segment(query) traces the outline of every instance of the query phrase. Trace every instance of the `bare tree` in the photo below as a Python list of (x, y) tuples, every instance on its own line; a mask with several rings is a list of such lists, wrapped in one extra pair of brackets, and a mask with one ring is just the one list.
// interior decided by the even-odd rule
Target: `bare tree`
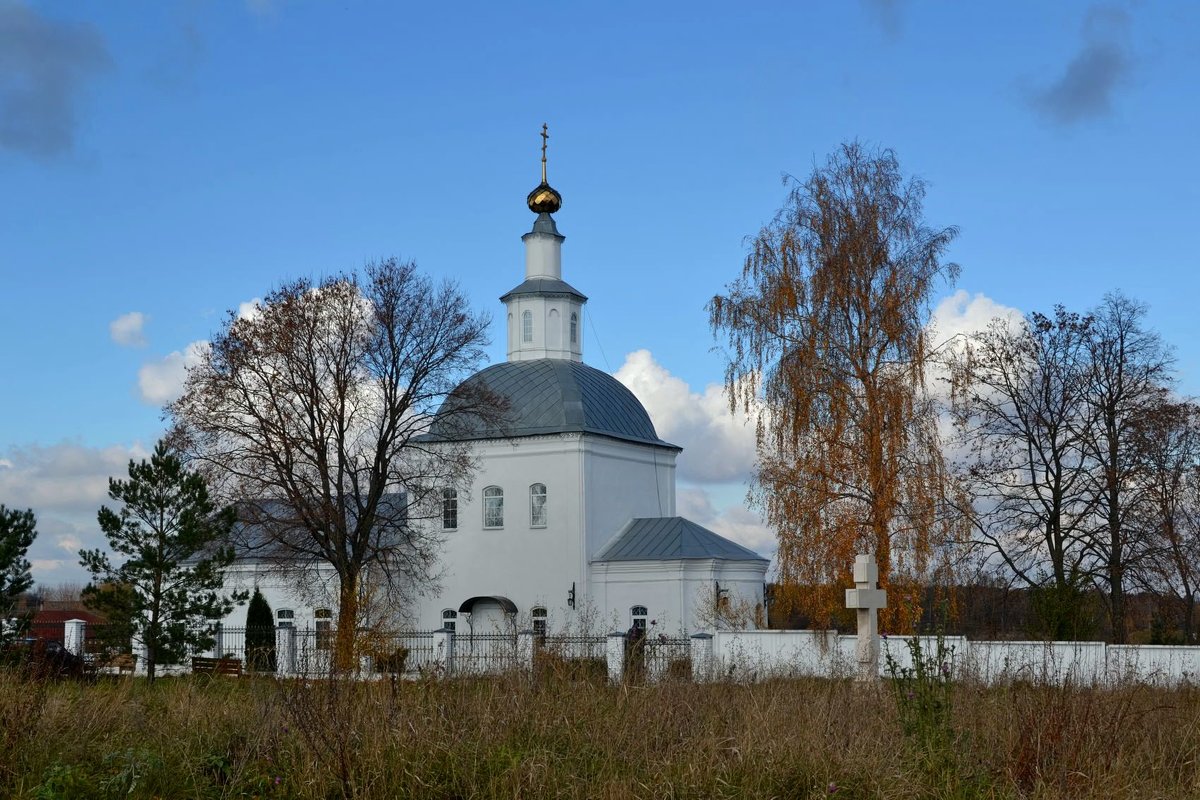
[(710, 302), (710, 323), (730, 341), (725, 387), (731, 404), (757, 416), (758, 465), (750, 496), (778, 531), (780, 591), (775, 603), (794, 602), (800, 587), (822, 587), (799, 603), (815, 614), (829, 615), (856, 551), (872, 550), (880, 562), (882, 583), (893, 586), (894, 607), (920, 605), (916, 585), (923, 579), (942, 521), (937, 512), (943, 474), (935, 411), (923, 386), (931, 296), (943, 279), (952, 282), (959, 268), (942, 257), (957, 233), (954, 228), (928, 228), (923, 219), (924, 181), (904, 178), (893, 150), (871, 151), (854, 142), (846, 144), (804, 182), (794, 182), (786, 204), (754, 240), (740, 277)]
[(972, 527), (975, 543), (1008, 568), (1020, 581), (1034, 588), (1048, 583), (1054, 596), (1050, 634), (1065, 635), (1075, 608), (1068, 607), (1077, 590), (1095, 505), (1087, 469), (1087, 447), (1093, 422), (1087, 396), (1088, 348), (1092, 320), (1057, 307), (1053, 318), (1033, 313), (1022, 324), (999, 319), (947, 351), (945, 358), (950, 373), (952, 414), (956, 431), (956, 471), (962, 483), (960, 507)]
[(1098, 521), (1094, 534), (1086, 539), (1094, 578), (1106, 600), (1112, 641), (1119, 643), (1127, 642), (1126, 585), (1150, 551), (1137, 526), (1127, 522), (1147, 499), (1143, 474), (1147, 466), (1136, 429), (1153, 407), (1158, 406), (1171, 378), (1171, 356), (1158, 334), (1145, 328), (1146, 306), (1119, 293), (1108, 294), (1093, 315), (1094, 321), (1089, 330), (1086, 393), (1094, 423), (1085, 429), (1084, 444), (1090, 466), (1089, 473)]
[(167, 408), (179, 446), (212, 477), (225, 498), (236, 499), (252, 539), (241, 544), (301, 570), (328, 564), (336, 574), (338, 609), (335, 649), (337, 667), (346, 669), (352, 661), (364, 581), (376, 595), (381, 587), (399, 604), (431, 581), (440, 542), (440, 526), (433, 525), (443, 489), (465, 483), (474, 466), (465, 444), (429, 441), (425, 435), (435, 422), (443, 432), (501, 414), (504, 403), (478, 389), (460, 388), (454, 403), (442, 403), (460, 380), (483, 360), (488, 319), (470, 312), (464, 293), (452, 283), (435, 284), (409, 264), (390, 260), (319, 281), (296, 280), (272, 292), (251, 316), (229, 315), (201, 364), (189, 371), (183, 396)]
[(1136, 427), (1137, 445), (1146, 466), (1140, 480), (1146, 499), (1125, 521), (1125, 525), (1136, 527), (1144, 538), (1147, 553), (1141, 570), (1134, 576), (1137, 585), (1152, 592), (1166, 592), (1182, 606), (1181, 627), (1185, 644), (1196, 644), (1196, 606), (1200, 591), (1200, 407), (1193, 403), (1164, 401), (1142, 415)]

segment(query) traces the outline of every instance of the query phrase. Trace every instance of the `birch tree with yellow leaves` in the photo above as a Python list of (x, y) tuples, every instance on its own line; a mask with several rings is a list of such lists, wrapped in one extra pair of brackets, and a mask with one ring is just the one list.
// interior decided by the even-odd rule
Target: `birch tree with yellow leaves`
[(960, 268), (943, 257), (958, 231), (953, 227), (932, 228), (922, 219), (926, 185), (920, 178), (906, 178), (892, 149), (874, 150), (856, 142), (844, 144), (805, 180), (788, 179), (790, 194), (775, 218), (754, 237), (740, 276), (708, 305), (713, 333), (727, 340), (726, 392), (732, 407), (756, 417), (757, 461), (749, 496), (778, 534), (778, 585), (775, 602), (802, 610), (816, 622), (828, 622), (850, 580), (849, 568), (857, 552), (874, 552), (880, 565), (881, 585), (892, 588), (886, 626), (907, 627), (951, 521), (942, 511), (946, 481), (935, 407), (926, 386), (926, 367), (931, 358), (930, 321), (932, 296), (942, 284), (952, 284)]

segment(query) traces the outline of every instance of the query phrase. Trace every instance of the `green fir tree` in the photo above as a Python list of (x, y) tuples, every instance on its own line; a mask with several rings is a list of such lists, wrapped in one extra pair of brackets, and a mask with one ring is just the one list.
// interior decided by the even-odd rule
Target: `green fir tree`
[(246, 620), (245, 643), (247, 664), (252, 670), (273, 672), (276, 668), (276, 656), (275, 633), (273, 611), (265, 598), (256, 586), (248, 606)]
[(125, 560), (115, 568), (107, 554), (99, 550), (80, 551), (81, 562), (93, 578), (82, 594), (85, 602), (119, 626), (127, 625), (133, 636), (145, 645), (147, 676), (153, 681), (158, 665), (181, 662), (191, 647), (198, 650), (212, 648), (215, 624), (238, 603), (245, 601), (245, 593), (222, 594), (222, 572), (233, 562), (234, 552), (228, 541), (235, 519), (232, 508), (218, 510), (210, 498), (204, 478), (185, 469), (179, 458), (160, 441), (149, 461), (129, 464), (129, 480), (110, 479), (109, 496), (120, 505), (118, 512), (103, 506), (98, 513), (99, 525), (107, 538), (110, 551)]
[(24, 633), (28, 626), (29, 614), (16, 616), (15, 611), (19, 597), (32, 586), (31, 566), (26, 554), (36, 535), (36, 522), (32, 510), (21, 511), (7, 508), (0, 503), (0, 645)]

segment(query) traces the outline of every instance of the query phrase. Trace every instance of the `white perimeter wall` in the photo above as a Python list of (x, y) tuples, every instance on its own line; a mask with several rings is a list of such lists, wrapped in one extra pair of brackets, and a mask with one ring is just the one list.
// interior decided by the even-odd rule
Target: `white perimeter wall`
[[(1057, 684), (1091, 685), (1136, 682), (1168, 686), (1200, 682), (1200, 646), (1107, 645), (1101, 642), (970, 641), (962, 637), (944, 637), (942, 654), (953, 675), (992, 684), (1018, 680)], [(850, 676), (854, 670), (856, 636), (823, 631), (716, 631), (713, 640), (714, 676), (742, 680), (754, 680), (774, 676)], [(891, 636), (881, 641), (880, 676), (889, 676), (886, 654), (890, 654), (898, 669), (912, 668), (910, 637)], [(937, 639), (930, 636), (917, 637), (925, 658), (933, 658), (937, 652)]]

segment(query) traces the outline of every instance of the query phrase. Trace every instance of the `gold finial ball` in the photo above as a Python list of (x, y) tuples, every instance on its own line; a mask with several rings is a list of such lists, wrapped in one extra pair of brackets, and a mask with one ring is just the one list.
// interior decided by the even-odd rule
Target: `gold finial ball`
[(561, 195), (547, 183), (543, 182), (530, 193), (527, 198), (527, 206), (535, 213), (555, 213), (561, 208), (562, 202)]

